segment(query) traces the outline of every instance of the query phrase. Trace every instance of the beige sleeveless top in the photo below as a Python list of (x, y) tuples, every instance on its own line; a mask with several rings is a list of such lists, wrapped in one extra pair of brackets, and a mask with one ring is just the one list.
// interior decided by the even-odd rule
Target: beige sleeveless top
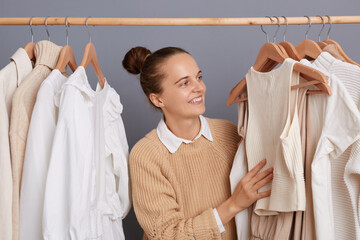
[(258, 72), (251, 68), (246, 76), (247, 84), (249, 111), (248, 128), (246, 142), (246, 149), (248, 160), (248, 166), (250, 170), (263, 159), (267, 158), (267, 164), (263, 169), (274, 167), (274, 176), (272, 182), (260, 189), (259, 192), (265, 191), (271, 189), (271, 196), (257, 201), (254, 208), (255, 213), (261, 216), (266, 215), (276, 215), (280, 212), (301, 211), (305, 210), (305, 186), (302, 160), (301, 143), (297, 109), (297, 90), (291, 91), (291, 85), (295, 85), (299, 83), (299, 73), (293, 71), (293, 67), (296, 61), (287, 57), (280, 67), (270, 72)]

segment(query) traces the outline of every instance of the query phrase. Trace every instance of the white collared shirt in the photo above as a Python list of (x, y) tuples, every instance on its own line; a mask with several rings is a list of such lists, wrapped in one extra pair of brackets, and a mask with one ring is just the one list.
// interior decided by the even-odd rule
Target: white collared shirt
[(201, 126), (200, 131), (193, 141), (180, 138), (174, 135), (168, 128), (163, 118), (162, 117), (157, 127), (157, 134), (160, 140), (171, 153), (175, 153), (182, 143), (188, 144), (193, 142), (199, 138), (202, 135), (210, 141), (213, 141), (209, 125), (206, 119), (201, 114), (200, 117)]
[[(180, 138), (174, 135), (169, 129), (166, 124), (163, 117), (161, 119), (157, 127), (157, 134), (160, 140), (169, 151), (171, 154), (175, 153), (182, 143), (188, 144), (193, 142), (195, 141), (203, 135), (205, 138), (212, 142), (213, 140), (208, 122), (207, 122), (206, 118), (201, 115), (199, 117), (200, 119), (201, 127), (199, 132), (197, 136), (195, 137), (193, 141)], [(213, 209), (213, 210), (216, 221), (219, 228), (220, 232), (221, 233), (225, 232), (225, 229), (222, 223), (216, 208)]]
[(131, 204), (128, 171), (128, 145), (125, 130), (121, 116), (123, 108), (118, 94), (106, 81), (103, 88), (98, 84), (95, 92), (91, 87), (84, 68), (80, 65), (63, 85), (61, 89), (55, 96), (55, 103), (59, 108), (58, 120), (55, 132), (45, 187), (42, 230), (44, 239), (90, 239), (124, 240), (125, 236), (123, 232), (122, 221), (130, 210)]

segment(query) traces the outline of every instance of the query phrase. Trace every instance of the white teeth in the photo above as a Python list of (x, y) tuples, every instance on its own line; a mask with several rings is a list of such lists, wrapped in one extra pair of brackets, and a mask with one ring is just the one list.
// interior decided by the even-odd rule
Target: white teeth
[(195, 103), (201, 101), (202, 99), (202, 97), (197, 97), (199, 98), (194, 98), (191, 102), (191, 103)]

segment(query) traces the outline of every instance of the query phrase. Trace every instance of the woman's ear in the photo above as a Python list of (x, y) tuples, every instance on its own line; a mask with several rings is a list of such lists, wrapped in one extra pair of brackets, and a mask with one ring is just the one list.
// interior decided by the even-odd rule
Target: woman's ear
[(159, 94), (151, 93), (150, 92), (149, 98), (152, 103), (157, 107), (160, 108), (164, 107), (164, 104)]

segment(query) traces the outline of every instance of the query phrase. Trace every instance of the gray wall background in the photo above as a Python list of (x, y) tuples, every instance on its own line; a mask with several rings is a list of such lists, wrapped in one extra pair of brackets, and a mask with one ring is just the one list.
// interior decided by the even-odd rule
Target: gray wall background
[[(124, 110), (122, 115), (130, 148), (149, 131), (157, 126), (161, 113), (152, 109), (146, 100), (136, 76), (128, 74), (122, 67), (122, 60), (126, 52), (131, 48), (137, 46), (144, 46), (153, 51), (166, 46), (178, 46), (190, 52), (196, 60), (203, 73), (204, 80), (207, 87), (206, 110), (205, 117), (228, 119), (236, 124), (237, 118), (237, 106), (226, 107), (226, 101), (230, 91), (243, 77), (255, 61), (258, 51), (265, 41), (265, 36), (261, 31), (259, 26), (201, 26), (167, 27), (149, 26), (145, 27), (135, 26), (95, 26), (90, 28), (93, 43), (95, 44), (101, 68), (109, 83), (120, 95)], [(286, 0), (271, 1), (265, 0), (244, 1), (238, 0), (221, 1), (217, 0), (199, 0), (195, 1), (187, 0), (178, 1), (160, 0), (81, 0), (75, 1), (67, 0), (57, 1), (35, 0), (30, 1), (22, 0), (0, 0), (0, 17), (28, 17), (32, 16), (43, 17), (47, 16), (56, 17), (84, 17), (88, 16), (97, 17), (244, 17), (283, 16), (326, 15), (335, 16), (360, 14), (360, 0), (322, 0), (318, 1), (304, 0), (300, 1)], [(19, 47), (23, 47), (31, 38), (29, 26), (0, 26), (0, 68), (9, 63), (9, 58)], [(330, 37), (339, 42), (348, 56), (357, 62), (360, 62), (360, 24), (355, 24), (333, 25)], [(88, 36), (84, 26), (71, 26), (69, 33), (69, 45), (73, 48), (78, 64), (80, 63), (85, 45), (88, 41)], [(132, 210), (123, 221), (126, 239), (141, 239), (142, 231), (136, 220), (135, 215)], [(287, 39), (295, 45), (303, 39), (307, 26), (288, 26)], [(66, 45), (65, 26), (49, 26), (51, 40), (58, 45)], [(34, 41), (47, 39), (44, 26), (34, 26)], [(309, 39), (316, 40), (322, 25), (313, 25), (309, 34)], [(97, 79), (91, 67), (87, 70), (91, 85), (95, 87)], [(263, 27), (272, 35), (276, 29), (275, 25)], [(277, 39), (282, 41), (283, 26), (279, 32)], [(323, 40), (326, 36), (327, 27), (321, 36)]]

